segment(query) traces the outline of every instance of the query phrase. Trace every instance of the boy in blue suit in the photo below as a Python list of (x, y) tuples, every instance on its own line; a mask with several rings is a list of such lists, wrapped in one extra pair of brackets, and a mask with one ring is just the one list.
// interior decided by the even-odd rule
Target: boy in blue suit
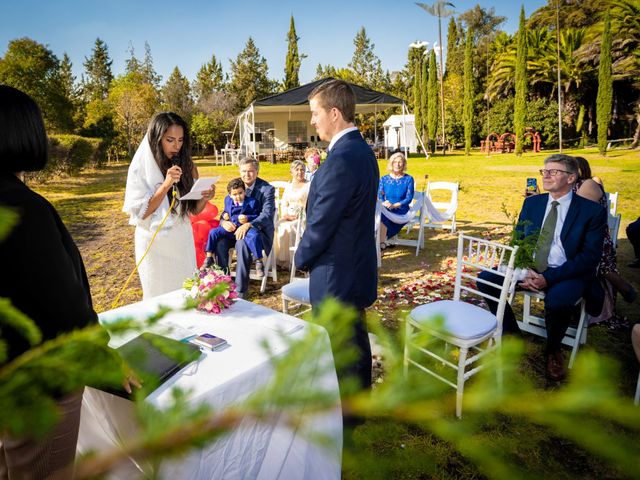
[[(526, 278), (519, 284), (520, 288), (536, 292), (543, 291), (545, 295), (545, 321), (547, 333), (546, 355), (546, 374), (552, 380), (561, 380), (566, 374), (561, 347), (562, 340), (571, 321), (576, 302), (581, 298), (585, 298), (587, 313), (598, 316), (602, 308), (604, 294), (596, 277), (596, 269), (601, 258), (607, 219), (606, 210), (599, 204), (573, 193), (572, 188), (578, 177), (577, 161), (569, 155), (555, 154), (545, 159), (542, 174), (544, 189), (549, 193), (531, 196), (525, 199), (518, 221), (517, 234), (521, 238), (540, 233), (534, 258), (535, 268), (528, 270)], [(519, 333), (518, 328), (511, 306), (506, 304), (502, 329), (507, 333)], [(481, 291), (495, 295), (495, 288), (478, 281), (477, 287)], [(500, 277), (490, 272), (482, 272), (480, 278), (496, 283)], [(496, 312), (496, 302), (488, 301), (492, 312)]]
[[(221, 215), (221, 220), (231, 222), (237, 227), (248, 223), (256, 219), (260, 213), (260, 206), (256, 199), (245, 195), (245, 187), (244, 183), (239, 177), (230, 181), (227, 187), (228, 193), (224, 200), (224, 210)], [(232, 247), (236, 240), (234, 232), (227, 231), (223, 226), (219, 226), (210, 230), (206, 248), (206, 259), (202, 268), (208, 268), (215, 262), (213, 257), (217, 245), (222, 237), (230, 242)], [(245, 240), (253, 257), (256, 261), (256, 270), (263, 270), (262, 261), (262, 252), (263, 248), (261, 238), (259, 232), (255, 229), (250, 228), (246, 234)]]

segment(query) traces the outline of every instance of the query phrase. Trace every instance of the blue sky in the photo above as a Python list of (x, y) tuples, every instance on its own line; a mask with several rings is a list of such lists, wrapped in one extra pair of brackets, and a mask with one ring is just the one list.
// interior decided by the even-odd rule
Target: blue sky
[[(0, 55), (4, 54), (10, 40), (26, 36), (46, 45), (61, 59), (65, 51), (73, 62), (75, 75), (81, 76), (84, 58), (90, 55), (96, 36), (107, 42), (115, 75), (123, 73), (128, 47), (132, 44), (138, 57), (143, 57), (145, 40), (150, 44), (156, 70), (165, 81), (175, 66), (192, 81), (199, 68), (215, 54), (225, 70), (230, 72), (229, 59), (234, 59), (244, 47), (248, 37), (252, 36), (262, 55), (268, 60), (270, 78), (282, 79), (287, 46), (286, 38), (290, 16), (294, 15), (300, 51), (309, 57), (303, 60), (300, 73), (301, 81), (305, 83), (313, 78), (318, 63), (343, 67), (349, 63), (354, 50), (353, 39), (360, 27), (365, 27), (385, 70), (400, 70), (406, 61), (408, 44), (416, 40), (435, 42), (438, 34), (437, 20), (408, 0), (330, 0), (315, 2), (285, 0), (274, 2), (251, 0), (173, 0), (138, 1), (132, 0), (47, 0), (4, 0), (0, 20)], [(538, 8), (546, 4), (547, 0), (527, 0), (520, 2), (505, 0), (473, 1), (452, 0), (459, 14), (478, 4), (486, 8), (495, 7), (496, 14), (508, 17), (502, 28), (510, 33), (517, 29), (520, 6), (524, 5), (527, 17)], [(446, 36), (447, 20), (443, 20), (443, 40)]]

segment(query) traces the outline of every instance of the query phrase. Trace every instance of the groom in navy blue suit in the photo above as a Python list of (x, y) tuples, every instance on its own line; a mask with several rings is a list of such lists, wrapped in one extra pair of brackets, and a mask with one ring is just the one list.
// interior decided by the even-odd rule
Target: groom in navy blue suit
[[(535, 255), (536, 269), (530, 269), (525, 279), (518, 285), (523, 289), (545, 292), (545, 322), (547, 331), (546, 358), (546, 374), (553, 380), (561, 380), (565, 374), (561, 343), (571, 321), (575, 303), (581, 298), (585, 299), (588, 314), (598, 315), (602, 308), (604, 294), (596, 277), (596, 270), (601, 258), (607, 219), (606, 210), (599, 204), (573, 193), (572, 188), (578, 177), (576, 160), (569, 155), (556, 154), (546, 158), (542, 169), (543, 187), (548, 193), (525, 198), (516, 229), (519, 238), (540, 233)], [(506, 333), (514, 333), (519, 331), (512, 309), (507, 303), (503, 321), (503, 328)], [(549, 241), (546, 248), (542, 248), (545, 227), (549, 216), (555, 217), (554, 224), (547, 237)], [(499, 276), (484, 271), (479, 277), (495, 282)], [(488, 293), (493, 291), (492, 287), (478, 282), (478, 289)], [(495, 314), (496, 302), (488, 302), (491, 309)]]
[[(377, 259), (374, 233), (375, 211), (380, 169), (373, 153), (355, 126), (355, 95), (348, 83), (338, 80), (330, 80), (316, 87), (308, 97), (312, 116), (311, 121), (321, 139), (330, 142), (327, 159), (315, 174), (308, 197), (306, 229), (295, 254), (295, 263), (298, 268), (310, 271), (310, 299), (314, 312), (325, 298), (331, 297), (355, 308), (360, 316), (354, 325), (351, 340), (358, 353), (356, 362), (337, 372), (341, 382), (347, 377), (356, 377), (363, 389), (371, 386), (371, 352), (364, 309), (373, 304), (377, 296)], [(335, 350), (340, 345), (332, 345)]]

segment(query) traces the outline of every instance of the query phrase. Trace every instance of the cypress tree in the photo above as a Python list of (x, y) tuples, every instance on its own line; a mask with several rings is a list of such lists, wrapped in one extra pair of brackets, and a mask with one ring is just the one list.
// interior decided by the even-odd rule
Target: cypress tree
[(473, 38), (471, 29), (470, 27), (467, 31), (464, 62), (464, 105), (463, 110), (465, 145), (465, 154), (470, 155), (472, 132), (473, 110), (474, 110), (473, 105), (474, 94), (472, 50)]
[(610, 25), (610, 16), (608, 10), (605, 17), (600, 56), (600, 61), (598, 75), (598, 87), (596, 107), (598, 146), (599, 151), (601, 155), (606, 155), (608, 127), (612, 116), (612, 108), (613, 88), (611, 51), (612, 41)]
[(294, 19), (291, 15), (290, 22), (290, 28), (287, 35), (288, 45), (288, 49), (286, 59), (284, 85), (283, 83), (284, 90), (288, 90), (300, 86), (299, 81), (299, 71), (301, 64), (301, 60), (305, 56), (300, 57), (298, 49), (298, 42), (299, 38), (296, 33)]
[(423, 96), (421, 87), (422, 83), (422, 69), (421, 64), (425, 62), (419, 56), (414, 65), (415, 70), (414, 74), (413, 91), (413, 107), (415, 127), (418, 135), (421, 135), (424, 127), (422, 104), (422, 96)]
[(527, 64), (527, 37), (524, 6), (521, 7), (519, 30), (517, 36), (516, 66), (515, 73), (515, 93), (514, 116), (514, 125), (516, 140), (516, 147), (515, 152), (519, 157), (522, 153), (525, 128), (527, 89), (527, 74), (526, 70)]
[(427, 123), (428, 136), (431, 150), (434, 154), (436, 143), (436, 133), (438, 118), (438, 83), (435, 51), (432, 49), (430, 53), (429, 62), (428, 91), (428, 116)]
[(424, 140), (427, 136), (427, 130), (426, 126), (428, 115), (428, 60), (423, 54), (422, 56), (421, 89), (421, 104), (422, 130), (422, 137)]

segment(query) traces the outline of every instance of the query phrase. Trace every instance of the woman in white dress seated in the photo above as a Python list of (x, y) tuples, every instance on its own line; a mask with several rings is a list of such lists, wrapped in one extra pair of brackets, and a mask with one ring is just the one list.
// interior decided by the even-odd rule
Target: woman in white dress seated
[(277, 224), (276, 233), (274, 240), (277, 265), (286, 268), (290, 268), (291, 258), (291, 254), (290, 247), (294, 246), (295, 242), (296, 229), (299, 217), (306, 205), (309, 188), (310, 183), (305, 180), (305, 173), (306, 169), (304, 161), (296, 160), (291, 165), (290, 169), (292, 177), (292, 180), (285, 189), (281, 199), (280, 210), (281, 214)]

